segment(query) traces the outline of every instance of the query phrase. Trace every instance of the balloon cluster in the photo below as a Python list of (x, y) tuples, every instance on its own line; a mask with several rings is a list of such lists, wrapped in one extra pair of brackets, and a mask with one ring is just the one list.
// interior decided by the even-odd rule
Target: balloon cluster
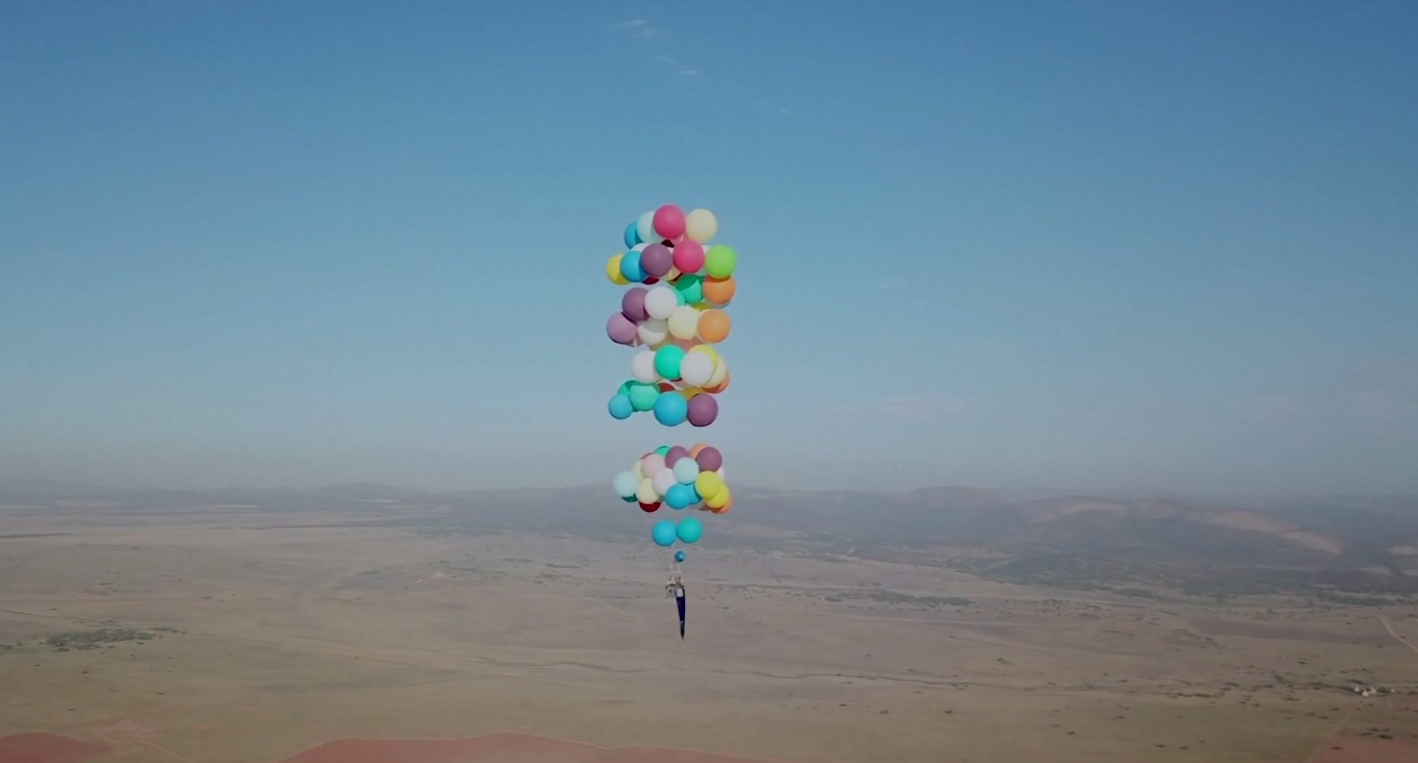
[[(653, 513), (663, 505), (677, 511), (695, 508), (719, 514), (728, 512), (733, 506), (733, 497), (724, 477), (722, 454), (717, 449), (701, 443), (687, 449), (681, 446), (662, 446), (638, 459), (630, 470), (618, 474), (612, 483), (615, 491), (626, 503), (638, 503), (643, 512)], [(702, 535), (702, 525), (696, 517), (687, 516), (677, 522), (667, 519), (655, 524), (651, 537), (658, 546), (670, 547), (677, 540), (688, 545), (697, 542)], [(682, 552), (676, 556), (677, 561), (683, 561)]]
[(606, 266), (607, 277), (616, 285), (640, 284), (625, 291), (620, 308), (607, 319), (607, 336), (619, 345), (644, 348), (631, 359), (631, 376), (608, 402), (610, 416), (622, 421), (637, 413), (652, 412), (656, 420), (667, 427), (687, 423), (699, 428), (714, 423), (720, 410), (715, 396), (729, 387), (729, 367), (714, 346), (728, 338), (732, 325), (725, 309), (734, 298), (737, 254), (730, 246), (706, 245), (717, 234), (718, 222), (712, 212), (698, 208), (686, 215), (678, 206), (666, 205), (645, 214), (627, 227), (623, 239), (628, 251), (612, 256)]

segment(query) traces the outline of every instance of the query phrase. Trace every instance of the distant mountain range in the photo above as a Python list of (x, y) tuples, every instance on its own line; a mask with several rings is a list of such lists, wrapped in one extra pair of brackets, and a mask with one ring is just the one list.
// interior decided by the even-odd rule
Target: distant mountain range
[[(828, 559), (853, 557), (947, 566), (998, 579), (1075, 588), (1153, 586), (1204, 595), (1312, 590), (1325, 597), (1348, 591), (1399, 597), (1418, 594), (1418, 496), (1245, 499), (1245, 508), (1210, 498), (1123, 493), (1034, 490), (1001, 490), (948, 486), (900, 492), (804, 491), (738, 487), (735, 511), (710, 523), (721, 545), (786, 550)], [(612, 541), (643, 542), (650, 517), (616, 499), (607, 487), (465, 491), (443, 494), (369, 483), (351, 483), (311, 489), (109, 490), (87, 484), (0, 479), (0, 505), (67, 505), (147, 512), (221, 506), (245, 506), (273, 512), (331, 509), (368, 514), (366, 522), (440, 535), (516, 531), (550, 533)]]

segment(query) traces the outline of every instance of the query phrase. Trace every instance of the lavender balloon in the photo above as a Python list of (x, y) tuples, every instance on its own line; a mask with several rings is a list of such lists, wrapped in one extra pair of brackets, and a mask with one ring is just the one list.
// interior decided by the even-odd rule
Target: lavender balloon
[(723, 459), (722, 455), (718, 449), (711, 446), (705, 448), (700, 451), (696, 459), (702, 471), (714, 471), (719, 469), (723, 464)]
[(636, 324), (622, 313), (618, 312), (611, 315), (607, 322), (606, 331), (611, 340), (621, 345), (630, 345), (637, 339), (638, 331)]
[(631, 323), (645, 320), (649, 317), (645, 307), (645, 299), (648, 292), (644, 287), (635, 287), (628, 290), (622, 298), (622, 313)]
[(644, 249), (641, 254), (641, 266), (648, 275), (657, 278), (661, 278), (668, 274), (673, 267), (673, 252), (662, 244), (651, 244)]
[[(703, 393), (695, 396), (689, 400), (689, 407), (688, 420), (692, 426), (699, 427), (709, 426), (716, 420), (719, 411), (717, 401), (712, 394)], [(703, 452), (701, 452), (698, 461), (703, 468)], [(712, 450), (710, 447), (705, 450)], [(718, 468), (714, 467), (709, 470)]]
[[(664, 456), (666, 464), (672, 468), (675, 463), (683, 458), (689, 457), (689, 453), (687, 449), (681, 446), (676, 445), (671, 447)], [(694, 409), (693, 402), (693, 398), (690, 402), (691, 421)]]

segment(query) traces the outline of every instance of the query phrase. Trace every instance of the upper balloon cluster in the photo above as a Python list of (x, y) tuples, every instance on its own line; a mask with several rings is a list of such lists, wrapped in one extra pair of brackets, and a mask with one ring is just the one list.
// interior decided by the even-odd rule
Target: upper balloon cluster
[(693, 301), (717, 305), (727, 304), (733, 295), (732, 277), (737, 266), (737, 254), (732, 248), (721, 244), (708, 245), (718, 232), (718, 221), (710, 210), (696, 208), (687, 215), (676, 205), (666, 205), (646, 213), (626, 227), (623, 241), (628, 251), (612, 256), (607, 263), (606, 275), (616, 285), (652, 284), (664, 281), (674, 283), (686, 276), (696, 276), (701, 298)]

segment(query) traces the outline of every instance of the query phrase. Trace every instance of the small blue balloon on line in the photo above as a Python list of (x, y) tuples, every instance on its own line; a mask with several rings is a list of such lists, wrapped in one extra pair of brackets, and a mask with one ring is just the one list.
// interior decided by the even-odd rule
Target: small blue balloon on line
[(682, 550), (677, 550), (674, 555), (675, 562), (680, 563), (684, 562), (686, 558), (686, 553)]

